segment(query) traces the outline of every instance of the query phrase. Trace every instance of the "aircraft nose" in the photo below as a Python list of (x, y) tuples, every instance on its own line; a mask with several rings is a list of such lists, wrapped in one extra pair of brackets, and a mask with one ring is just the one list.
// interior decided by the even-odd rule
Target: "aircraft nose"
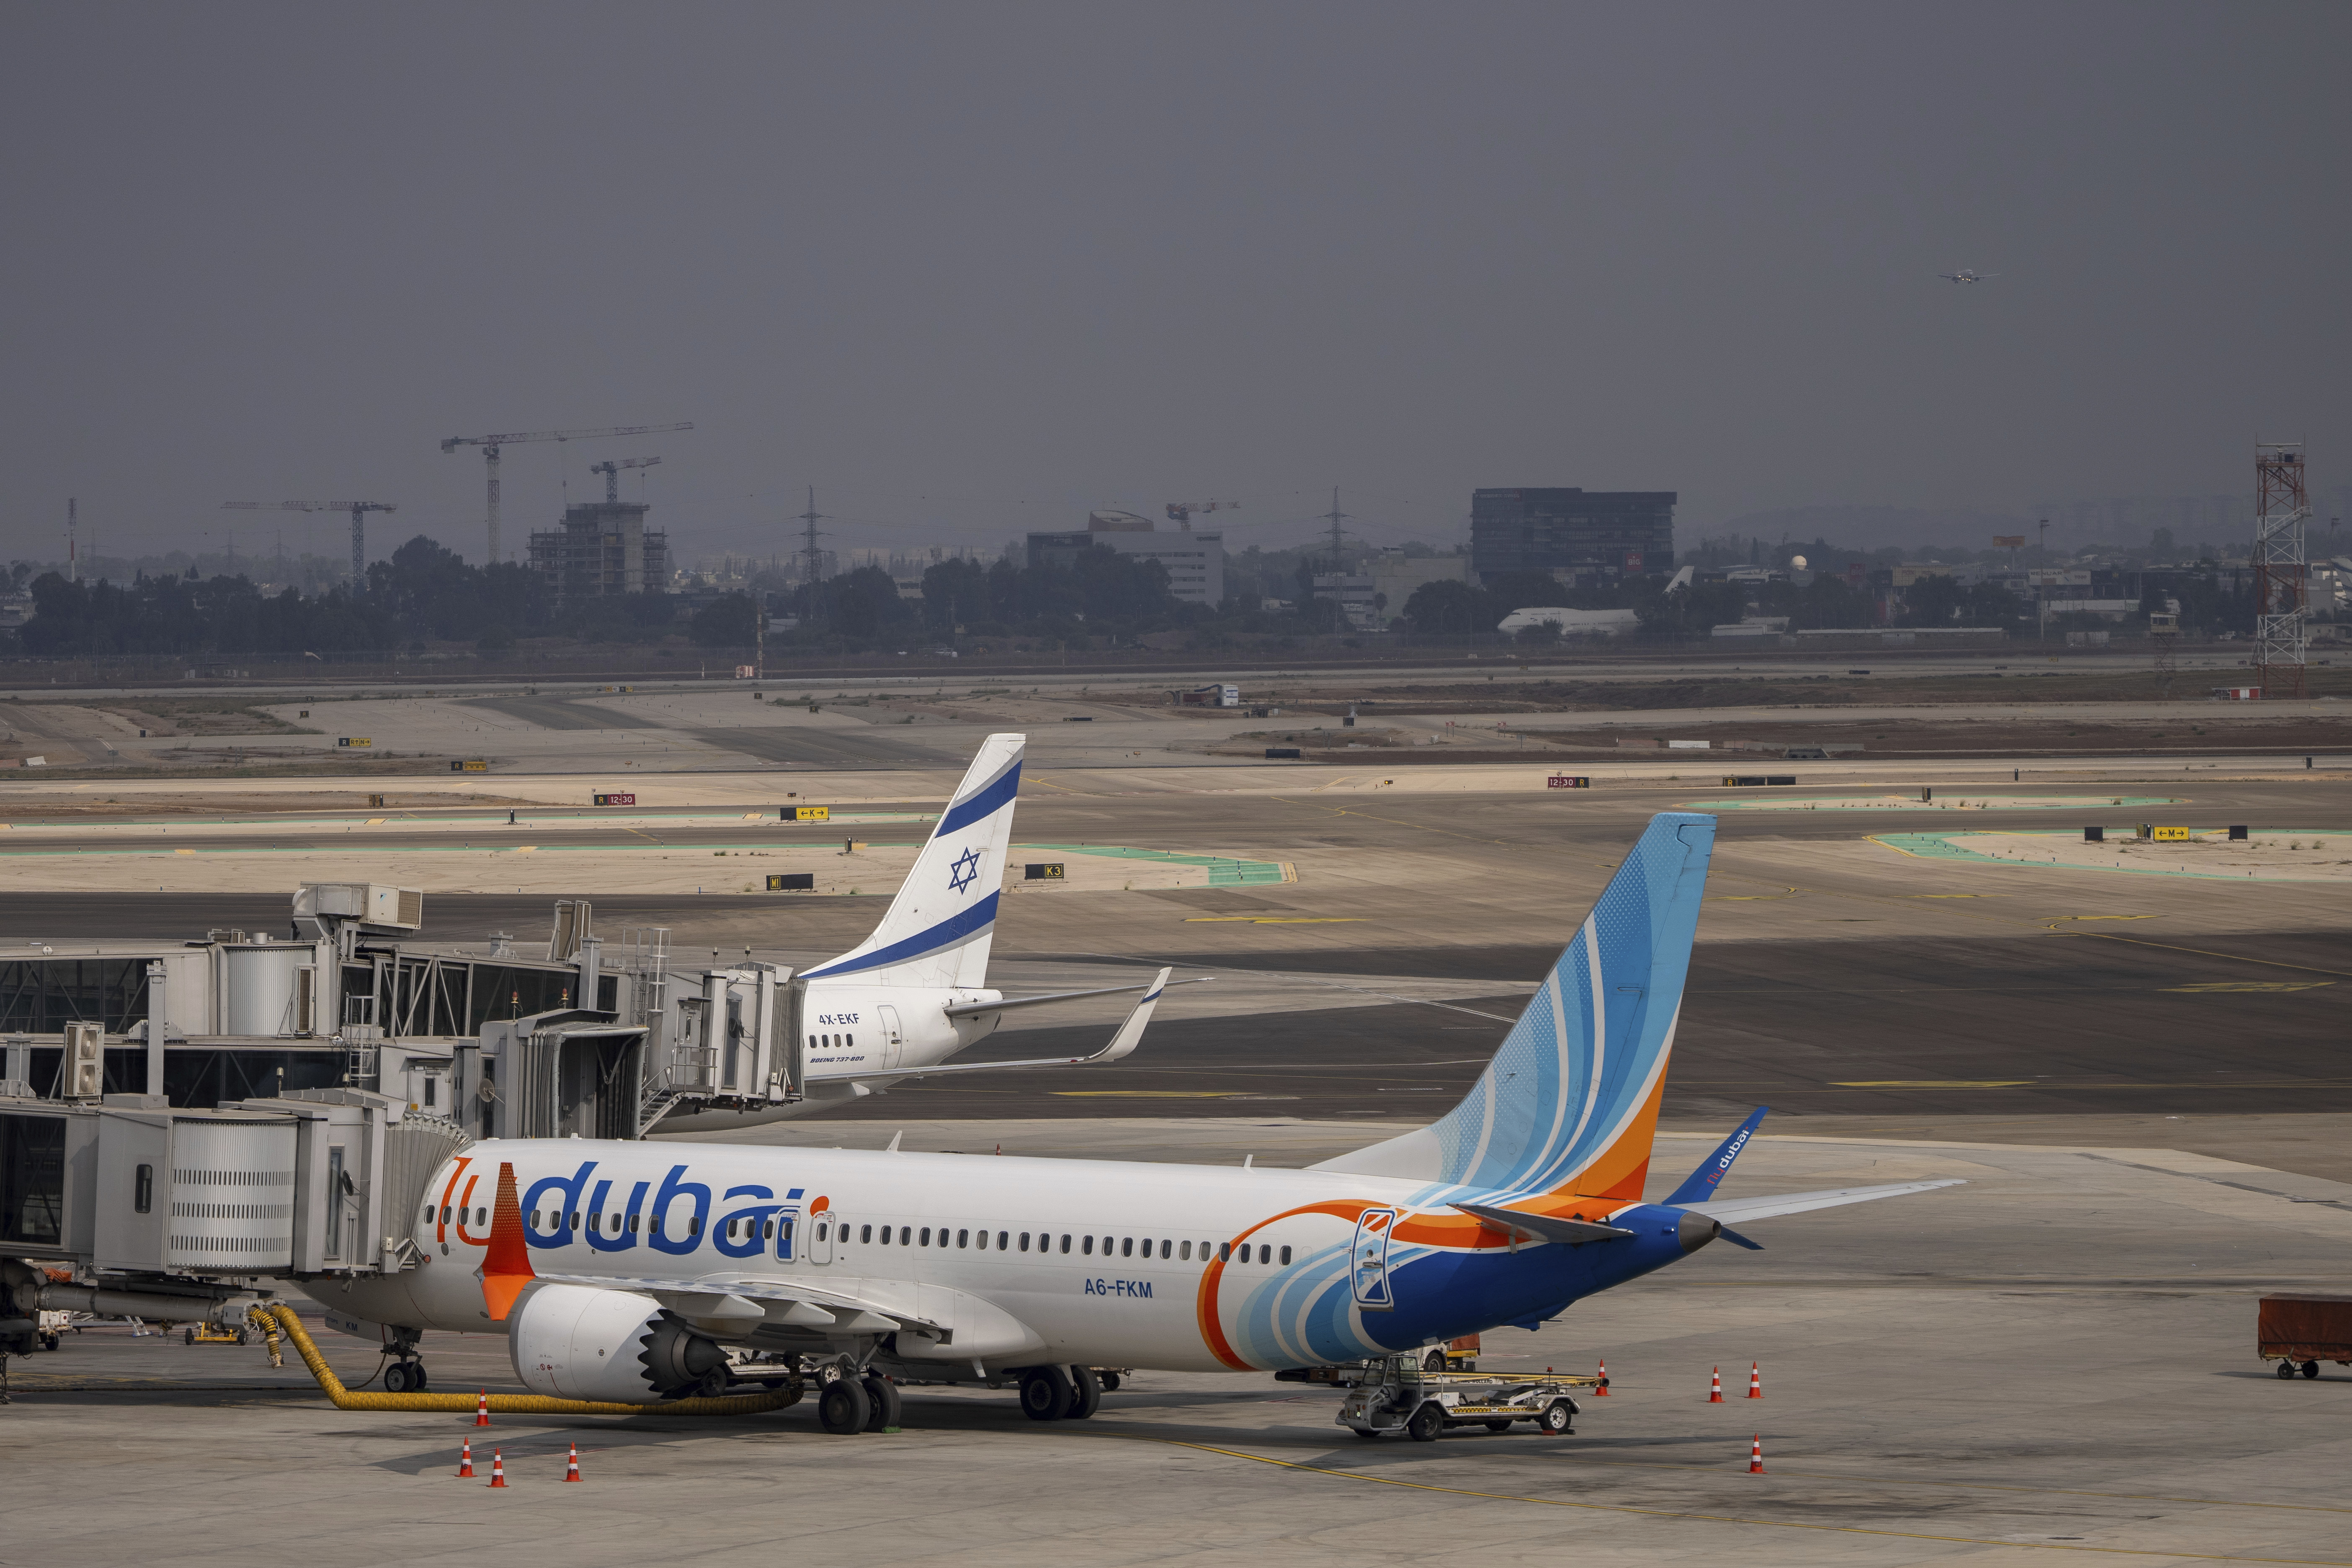
[(1700, 1214), (1685, 1210), (1678, 1221), (1677, 1238), (1682, 1250), (1686, 1254), (1694, 1252), (1716, 1239), (1722, 1233), (1719, 1222)]

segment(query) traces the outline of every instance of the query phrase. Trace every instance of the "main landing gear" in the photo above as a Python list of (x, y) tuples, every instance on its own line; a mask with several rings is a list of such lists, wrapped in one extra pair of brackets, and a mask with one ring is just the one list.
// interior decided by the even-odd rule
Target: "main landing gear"
[(1053, 1365), (1024, 1369), (1020, 1374), (1020, 1398), (1024, 1414), (1037, 1421), (1089, 1418), (1098, 1410), (1103, 1391), (1103, 1382), (1090, 1367)]
[(900, 1426), (902, 1401), (898, 1386), (881, 1374), (870, 1372), (857, 1373), (845, 1369), (841, 1374), (823, 1384), (817, 1401), (817, 1413), (822, 1429), (836, 1435), (892, 1431)]

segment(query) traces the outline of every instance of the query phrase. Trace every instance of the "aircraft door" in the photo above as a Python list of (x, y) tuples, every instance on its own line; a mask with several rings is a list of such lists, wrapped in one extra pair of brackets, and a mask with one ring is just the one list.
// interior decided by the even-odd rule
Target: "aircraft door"
[(802, 1221), (798, 1205), (793, 1205), (779, 1209), (774, 1220), (775, 1229), (774, 1256), (778, 1261), (790, 1264), (795, 1261), (799, 1255), (798, 1246)]
[(1390, 1237), (1397, 1215), (1394, 1209), (1370, 1208), (1360, 1215), (1351, 1251), (1351, 1281), (1354, 1303), (1360, 1311), (1392, 1310), (1394, 1303), (1391, 1289), (1388, 1258)]
[(877, 1012), (882, 1036), (882, 1064), (886, 1068), (900, 1066), (903, 1037), (898, 1010), (891, 1005), (878, 1005)]
[(834, 1258), (834, 1234), (839, 1224), (839, 1216), (828, 1207), (813, 1208), (806, 1222), (810, 1227), (805, 1241), (807, 1255), (812, 1264), (828, 1265)]

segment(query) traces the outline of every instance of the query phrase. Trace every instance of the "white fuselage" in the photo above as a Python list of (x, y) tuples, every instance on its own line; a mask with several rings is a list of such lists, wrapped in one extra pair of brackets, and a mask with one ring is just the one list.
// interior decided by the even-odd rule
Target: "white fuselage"
[[(724, 1289), (729, 1281), (813, 1287), (950, 1328), (934, 1359), (991, 1369), (1048, 1362), (1205, 1370), (1302, 1364), (1377, 1348), (1346, 1305), (1358, 1211), (1369, 1203), (1403, 1214), (1421, 1183), (1327, 1173), (1106, 1162), (538, 1139), (477, 1143), (438, 1171), (409, 1229), (427, 1261), (406, 1274), (356, 1281), (332, 1298), (339, 1310), (416, 1329), (492, 1332), (479, 1279), (500, 1163), (512, 1163), (533, 1267), (541, 1276), (610, 1279), (618, 1289)], [(1315, 1342), (1308, 1342), (1308, 1303), (1319, 1302)], [(927, 1353), (902, 1332), (898, 1353)]]
[(887, 986), (853, 976), (809, 983), (803, 1010), (803, 1100), (741, 1110), (718, 1110), (671, 1114), (657, 1125), (661, 1132), (728, 1131), (825, 1110), (868, 1091), (860, 1085), (885, 1086), (893, 1074), (939, 1065), (993, 1033), (1003, 1015), (993, 1013), (949, 1017), (947, 1008), (1002, 1000), (1002, 992), (993, 989)]

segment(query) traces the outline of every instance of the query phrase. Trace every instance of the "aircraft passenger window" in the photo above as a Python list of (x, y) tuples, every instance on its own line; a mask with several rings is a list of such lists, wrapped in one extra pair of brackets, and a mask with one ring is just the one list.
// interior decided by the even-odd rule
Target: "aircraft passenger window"
[(996, 1234), (996, 1247), (999, 1251), (1004, 1250), (1007, 1243), (1007, 1233), (1001, 1231)]
[(1121, 1251), (1122, 1256), (1132, 1256), (1134, 1249), (1133, 1238), (1129, 1237), (1124, 1241)]
[(1073, 1240), (1069, 1235), (1066, 1234), (1060, 1237), (1059, 1250), (1064, 1254), (1069, 1253)]
[(1162, 1239), (1160, 1244), (1160, 1257), (1164, 1259), (1171, 1257), (1172, 1244), (1168, 1240)]
[(898, 1243), (903, 1246), (909, 1244), (909, 1238), (910, 1227), (901, 1226), (898, 1232)]
[(814, 1033), (808, 1037), (808, 1044), (811, 1048), (816, 1048), (818, 1045), (818, 1037)]
[(854, 1035), (845, 1036), (845, 1043), (846, 1047), (854, 1048), (855, 1041)]
[(633, 1213), (629, 1217), (629, 1229), (632, 1234), (636, 1233), (640, 1228), (642, 1216)]
[(989, 1233), (983, 1229), (977, 1233), (976, 1245), (978, 1248), (983, 1250), (987, 1249), (989, 1241)]
[(583, 1215), (577, 1211), (572, 1211), (569, 1215), (569, 1228), (577, 1231), (580, 1227)]
[[(1083, 1238), (1083, 1252), (1087, 1255), (1091, 1255), (1094, 1250), (1095, 1238), (1090, 1235)], [(1064, 1244), (1066, 1250), (1066, 1237)]]
[(921, 1245), (927, 1247), (930, 1245), (931, 1237), (931, 1232), (930, 1227), (923, 1227), (920, 1232), (919, 1240)]
[(690, 1216), (688, 1224), (688, 1236), (693, 1237), (698, 1237), (702, 1228), (702, 1219), (698, 1216)]
[(422, 1223), (431, 1224), (433, 1216), (433, 1209), (431, 1205), (427, 1205), (424, 1213)]
[(1181, 1244), (1179, 1254), (1180, 1260), (1190, 1260), (1192, 1254), (1192, 1243), (1188, 1239)]
[(957, 1235), (956, 1246), (960, 1248), (968, 1247), (970, 1234), (968, 1230), (958, 1230)]
[(1217, 1252), (1218, 1260), (1222, 1262), (1230, 1261), (1232, 1250), (1232, 1243), (1219, 1243)]
[(873, 1227), (868, 1225), (860, 1226), (860, 1234), (859, 1240), (864, 1243), (872, 1241)]
[(1281, 1248), (1279, 1261), (1286, 1266), (1289, 1265), (1292, 1261), (1292, 1249), (1289, 1246), (1286, 1246)]
[(762, 1239), (773, 1239), (775, 1228), (775, 1221), (764, 1222), (761, 1227)]
[(886, 1225), (880, 1228), (879, 1237), (879, 1245), (890, 1245), (892, 1238), (892, 1227)]
[(486, 1226), (488, 1222), (488, 1209), (485, 1207), (477, 1210), (476, 1225), (480, 1226)]
[(821, 1222), (817, 1233), (817, 1240), (822, 1241), (827, 1239), (829, 1228), (828, 1223)]
[(1019, 1233), (1018, 1239), (1018, 1247), (1020, 1251), (1025, 1252), (1029, 1250), (1031, 1240), (1031, 1233)]

